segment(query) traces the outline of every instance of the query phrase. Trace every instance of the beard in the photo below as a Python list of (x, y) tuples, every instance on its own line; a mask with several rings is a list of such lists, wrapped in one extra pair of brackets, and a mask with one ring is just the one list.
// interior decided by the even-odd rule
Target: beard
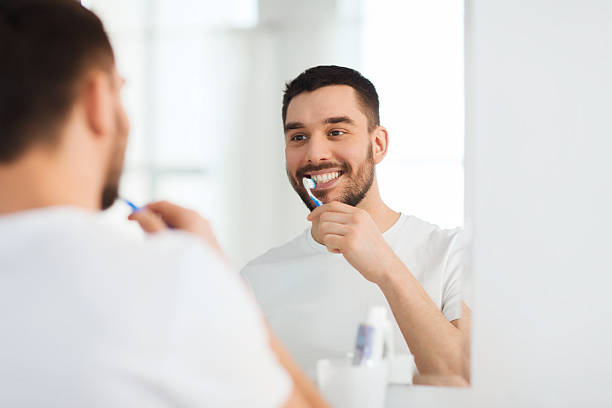
[(101, 197), (101, 210), (109, 209), (119, 197), (119, 188), (125, 155), (127, 137), (129, 126), (127, 120), (121, 112), (117, 108), (116, 117), (116, 126), (113, 146), (111, 150), (111, 154), (109, 166), (103, 187)]
[(105, 184), (103, 188), (101, 202), (101, 209), (106, 210), (112, 206), (119, 197), (119, 180), (120, 176), (116, 177), (116, 181), (110, 182), (110, 181)]
[[(356, 171), (346, 162), (328, 163), (317, 166), (312, 165), (308, 165), (298, 169), (294, 177), (287, 168), (287, 174), (290, 182), (293, 188), (310, 211), (313, 211), (316, 207), (302, 183), (302, 179), (306, 173), (334, 168), (340, 168), (342, 172), (342, 177), (346, 177), (345, 186), (335, 201), (341, 202), (355, 207), (362, 201), (370, 189), (373, 183), (375, 175), (375, 166), (372, 149), (372, 144), (370, 143), (367, 150), (366, 157), (359, 167)], [(313, 194), (324, 203), (328, 202), (329, 191), (322, 191), (312, 190)]]

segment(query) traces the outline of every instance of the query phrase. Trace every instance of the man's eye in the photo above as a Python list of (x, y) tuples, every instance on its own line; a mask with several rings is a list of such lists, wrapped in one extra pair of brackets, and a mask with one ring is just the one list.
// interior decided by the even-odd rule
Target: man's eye
[(301, 134), (298, 134), (291, 137), (291, 141), (302, 141), (306, 139), (306, 136)]
[(331, 136), (340, 136), (344, 134), (345, 134), (345, 132), (341, 130), (332, 130), (330, 133)]

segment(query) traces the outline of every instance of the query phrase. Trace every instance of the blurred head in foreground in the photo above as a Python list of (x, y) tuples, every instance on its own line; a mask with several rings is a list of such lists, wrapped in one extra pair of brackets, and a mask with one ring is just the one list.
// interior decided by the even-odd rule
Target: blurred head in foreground
[(129, 123), (120, 99), (120, 92), (123, 82), (117, 72), (112, 48), (101, 21), (91, 12), (74, 0), (3, 0), (0, 7), (0, 107), (0, 185), (3, 189), (0, 212), (9, 212), (20, 207), (39, 207), (51, 205), (75, 205), (93, 210), (106, 209), (116, 200), (125, 152)]

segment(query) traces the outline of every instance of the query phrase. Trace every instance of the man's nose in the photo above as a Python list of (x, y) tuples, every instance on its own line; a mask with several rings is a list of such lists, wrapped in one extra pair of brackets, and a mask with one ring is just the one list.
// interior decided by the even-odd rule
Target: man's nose
[(329, 142), (326, 138), (321, 136), (313, 135), (310, 139), (308, 143), (306, 156), (306, 160), (310, 163), (314, 164), (318, 163), (322, 161), (328, 161), (332, 158), (331, 147)]

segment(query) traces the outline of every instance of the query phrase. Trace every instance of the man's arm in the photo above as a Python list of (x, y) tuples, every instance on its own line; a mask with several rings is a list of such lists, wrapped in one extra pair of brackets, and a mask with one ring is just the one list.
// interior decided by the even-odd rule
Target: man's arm
[(379, 286), (387, 300), (408, 346), (414, 355), (417, 366), (422, 375), (449, 376), (460, 376), (468, 382), (469, 376), (469, 355), (465, 354), (465, 341), (470, 332), (458, 327), (464, 327), (463, 318), (457, 320), (452, 323), (447, 320), (411, 272), (389, 247), (375, 223), (366, 211), (338, 202), (331, 202), (315, 209), (308, 218), (313, 224), (313, 236), (327, 247), (329, 251), (342, 254), (364, 277)]
[[(387, 299), (406, 342), (414, 355), (419, 372), (423, 375), (449, 377), (458, 376), (469, 382), (469, 354), (465, 353), (470, 349), (465, 345), (469, 337), (468, 316), (449, 322), (436, 306), (420, 284), (403, 263), (398, 259), (393, 261), (389, 271), (379, 283), (380, 288)], [(469, 309), (464, 304), (464, 313), (469, 313)]]

